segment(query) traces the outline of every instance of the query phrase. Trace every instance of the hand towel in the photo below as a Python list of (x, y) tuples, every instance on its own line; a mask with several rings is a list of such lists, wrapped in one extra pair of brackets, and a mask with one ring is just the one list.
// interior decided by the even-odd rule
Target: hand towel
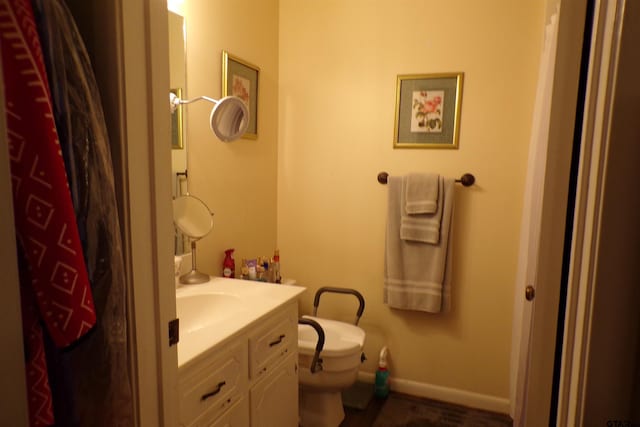
[(400, 239), (400, 227), (403, 205), (403, 177), (388, 177), (388, 211), (385, 250), (383, 301), (390, 307), (394, 308), (429, 312), (433, 313), (448, 312), (450, 308), (452, 259), (452, 235), (454, 188), (454, 179), (445, 178), (443, 184), (444, 191), (440, 193), (443, 205), (439, 244), (428, 244)]
[[(401, 210), (400, 237), (404, 240), (434, 244), (438, 244), (440, 237), (440, 232), (443, 209), (443, 196), (437, 198), (436, 208), (434, 212), (429, 214), (408, 214), (407, 209), (408, 204), (406, 201), (409, 191), (407, 189), (410, 185), (410, 176), (404, 176), (402, 194), (403, 201), (400, 202)], [(436, 189), (435, 194), (444, 195), (444, 179), (435, 174)]]
[(431, 214), (436, 212), (439, 192), (439, 175), (431, 173), (411, 173), (406, 176), (405, 187), (405, 209), (408, 215), (421, 214)]

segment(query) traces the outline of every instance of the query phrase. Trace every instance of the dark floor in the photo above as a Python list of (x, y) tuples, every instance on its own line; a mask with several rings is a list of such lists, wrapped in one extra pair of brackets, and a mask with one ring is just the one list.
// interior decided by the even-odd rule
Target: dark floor
[(372, 397), (365, 409), (361, 410), (345, 407), (345, 418), (339, 427), (463, 427), (510, 427), (514, 424), (508, 415), (494, 413), (428, 399), (419, 398), (398, 393), (392, 393), (385, 399)]
[(369, 403), (365, 409), (361, 410), (344, 406), (345, 418), (339, 427), (368, 427), (372, 426), (381, 410), (386, 399), (382, 399), (374, 397), (371, 398)]

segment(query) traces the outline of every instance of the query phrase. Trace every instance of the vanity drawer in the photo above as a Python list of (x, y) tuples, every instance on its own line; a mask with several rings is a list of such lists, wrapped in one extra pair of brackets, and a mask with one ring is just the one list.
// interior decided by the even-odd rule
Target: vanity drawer
[(217, 416), (207, 413), (204, 414), (191, 424), (190, 427), (246, 427), (250, 425), (250, 410), (248, 401), (246, 397), (240, 397), (235, 404), (231, 405), (228, 410), (221, 415)]
[(247, 391), (247, 374), (248, 358), (246, 341), (243, 340), (207, 360), (180, 373), (178, 388), (180, 403), (180, 421), (186, 426), (197, 426), (208, 425), (202, 421), (206, 413), (206, 419), (214, 419), (238, 402)]
[(249, 337), (250, 370), (251, 380), (259, 378), (271, 369), (274, 365), (278, 363), (291, 353), (295, 353), (297, 346), (297, 305), (290, 305), (281, 311), (255, 332)]

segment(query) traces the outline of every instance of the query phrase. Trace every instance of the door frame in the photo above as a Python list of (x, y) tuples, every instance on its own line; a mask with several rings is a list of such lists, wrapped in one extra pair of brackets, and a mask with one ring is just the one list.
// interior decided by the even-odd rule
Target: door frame
[[(124, 246), (128, 248), (125, 258), (130, 281), (132, 322), (129, 329), (133, 337), (131, 356), (139, 426), (153, 425), (172, 427), (178, 424), (177, 357), (177, 346), (169, 344), (168, 323), (176, 318), (175, 287), (173, 272), (173, 239), (174, 231), (172, 219), (171, 188), (170, 111), (167, 104), (169, 84), (168, 29), (168, 12), (165, 0), (121, 0), (115, 11), (117, 28), (122, 36), (117, 39), (118, 62), (119, 128), (124, 216)], [(100, 0), (108, 7), (110, 0)]]
[[(514, 426), (536, 426), (548, 424), (551, 404), (556, 334), (559, 308), (569, 183), (580, 70), (587, 0), (559, 0), (558, 32), (553, 79), (548, 141), (543, 188), (542, 192), (540, 232), (535, 273), (536, 282), (531, 284), (535, 289), (535, 299), (530, 302), (531, 317), (529, 332), (524, 324), (520, 356), (525, 362), (518, 375), (524, 374), (524, 392), (521, 396), (523, 411), (515, 415)], [(524, 289), (516, 289), (521, 298), (525, 298)], [(511, 407), (517, 407), (520, 402), (515, 402)]]
[(599, 255), (606, 187), (608, 154), (610, 149), (610, 137), (617, 80), (617, 73), (620, 54), (625, 0), (607, 1), (597, 0), (594, 14), (594, 29), (591, 44), (591, 60), (589, 66), (588, 89), (584, 114), (583, 139), (576, 201), (574, 234), (570, 272), (561, 369), (559, 383), (558, 426), (582, 425), (584, 421), (585, 400), (596, 289), (598, 280)]

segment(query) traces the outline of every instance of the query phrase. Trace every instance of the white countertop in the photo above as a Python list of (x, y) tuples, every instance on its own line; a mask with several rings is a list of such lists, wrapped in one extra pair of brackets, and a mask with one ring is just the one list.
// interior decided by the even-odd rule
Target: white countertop
[(180, 320), (180, 340), (178, 344), (178, 365), (179, 369), (218, 344), (240, 333), (247, 327), (274, 309), (295, 299), (305, 291), (304, 287), (216, 277), (211, 277), (208, 283), (193, 285), (180, 285), (176, 290), (176, 300), (178, 316)]

